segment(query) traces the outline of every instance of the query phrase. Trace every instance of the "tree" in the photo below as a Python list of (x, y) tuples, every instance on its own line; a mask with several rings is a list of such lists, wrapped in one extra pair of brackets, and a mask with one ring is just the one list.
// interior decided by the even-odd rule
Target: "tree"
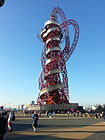
[(102, 105), (98, 105), (95, 111), (98, 113), (102, 113), (104, 109), (103, 109)]
[(105, 103), (103, 106), (103, 110), (105, 113)]

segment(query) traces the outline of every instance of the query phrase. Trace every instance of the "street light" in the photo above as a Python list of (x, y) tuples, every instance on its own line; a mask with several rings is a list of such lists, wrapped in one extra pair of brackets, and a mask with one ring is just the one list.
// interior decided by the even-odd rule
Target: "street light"
[(0, 7), (2, 7), (5, 1), (6, 0), (0, 0)]

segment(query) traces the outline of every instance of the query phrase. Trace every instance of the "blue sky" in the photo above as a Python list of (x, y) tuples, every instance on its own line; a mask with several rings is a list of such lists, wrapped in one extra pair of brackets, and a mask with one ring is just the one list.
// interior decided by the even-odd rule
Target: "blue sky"
[(54, 7), (58, 6), (63, 9), (66, 15), (67, 19), (74, 19), (79, 23), (80, 33), (79, 41), (76, 48), (73, 53), (71, 57), (67, 62), (67, 66), (69, 82), (70, 98), (70, 102), (77, 102), (81, 105), (87, 106), (85, 105), (105, 104), (105, 26), (105, 0), (43, 0), (20, 0), (16, 1), (12, 0), (5, 0), (4, 6), (0, 8), (0, 105), (8, 106), (10, 105), (12, 106), (25, 103), (25, 104), (29, 103), (33, 100), (36, 101), (39, 91), (38, 85), (38, 81), (40, 74), (42, 70), (41, 63), (41, 54), (44, 44), (37, 39), (37, 34), (42, 27), (43, 29), (44, 22), (48, 20), (51, 12)]

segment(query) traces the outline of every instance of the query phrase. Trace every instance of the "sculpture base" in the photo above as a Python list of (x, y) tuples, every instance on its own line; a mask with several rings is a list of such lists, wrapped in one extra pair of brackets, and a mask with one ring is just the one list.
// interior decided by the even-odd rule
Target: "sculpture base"
[(31, 110), (42, 111), (49, 111), (54, 110), (52, 111), (63, 110), (61, 111), (65, 110), (69, 110), (75, 108), (73, 109), (78, 109), (79, 105), (78, 103), (70, 103), (68, 104), (49, 104), (43, 105), (39, 105), (33, 104), (35, 105), (30, 105), (29, 109), (27, 110)]

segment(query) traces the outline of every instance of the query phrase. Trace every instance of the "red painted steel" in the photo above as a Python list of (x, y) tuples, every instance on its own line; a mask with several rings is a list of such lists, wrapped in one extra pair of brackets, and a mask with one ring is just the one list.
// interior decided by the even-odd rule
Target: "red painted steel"
[[(79, 36), (79, 30), (78, 23), (75, 21), (71, 19), (67, 20), (65, 15), (62, 9), (58, 7), (57, 7), (53, 9), (50, 16), (50, 19), (46, 22), (44, 27), (40, 35), (44, 43), (44, 47), (42, 52), (41, 61), (42, 66), (43, 70), (40, 76), (39, 81), (39, 86), (40, 92), (37, 100), (37, 104), (54, 104), (69, 103), (69, 99), (68, 80), (66, 66), (66, 62), (69, 58), (73, 52), (77, 44)], [(70, 39), (68, 27), (70, 25), (72, 25), (74, 28), (74, 39), (72, 45), (70, 45)], [(64, 38), (65, 42), (65, 46), (63, 50), (61, 50), (60, 44), (62, 40), (62, 36)], [(61, 18), (62, 23), (59, 23), (58, 20), (58, 13)]]

